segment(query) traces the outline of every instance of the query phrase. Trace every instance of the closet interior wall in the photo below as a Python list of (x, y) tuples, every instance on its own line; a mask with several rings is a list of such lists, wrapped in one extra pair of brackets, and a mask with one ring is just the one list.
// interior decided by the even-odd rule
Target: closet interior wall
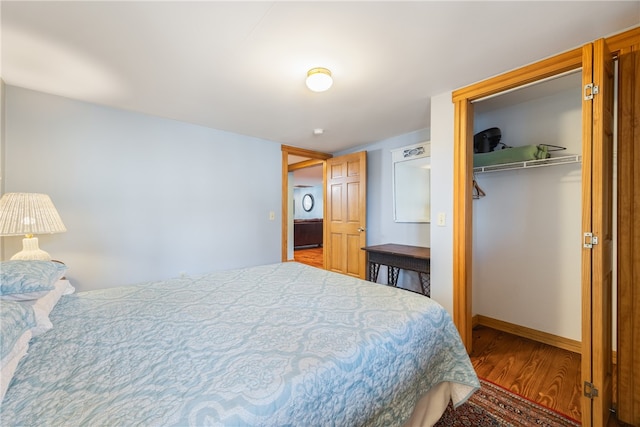
[[(473, 249), (473, 314), (540, 331), (579, 342), (581, 335), (581, 163), (571, 163), (559, 165), (482, 173), (475, 173), (475, 179), (487, 196), (473, 201)], [(496, 126), (501, 129), (503, 143), (514, 147), (535, 144), (548, 144), (566, 147), (564, 151), (553, 151), (552, 155), (581, 155), (582, 109), (580, 73), (559, 78), (566, 83), (558, 85), (558, 81), (542, 82), (528, 88), (474, 103), (474, 133)], [(545, 85), (554, 85), (555, 89), (545, 91)]]

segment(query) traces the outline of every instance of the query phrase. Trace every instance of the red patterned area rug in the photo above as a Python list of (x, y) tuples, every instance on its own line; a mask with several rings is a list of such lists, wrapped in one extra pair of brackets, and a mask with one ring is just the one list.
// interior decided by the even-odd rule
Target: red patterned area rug
[(533, 402), (492, 383), (481, 379), (481, 389), (472, 395), (468, 401), (454, 410), (450, 403), (443, 416), (435, 426), (440, 427), (499, 426), (497, 427), (510, 426), (519, 427), (540, 426), (553, 427), (580, 426), (581, 423), (562, 414)]

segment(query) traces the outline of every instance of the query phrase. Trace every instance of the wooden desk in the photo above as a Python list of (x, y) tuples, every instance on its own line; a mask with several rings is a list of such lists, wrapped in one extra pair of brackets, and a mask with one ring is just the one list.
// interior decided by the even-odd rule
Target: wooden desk
[(400, 269), (415, 271), (419, 273), (420, 280), (423, 294), (430, 297), (430, 248), (395, 244), (384, 244), (361, 248), (367, 252), (368, 272), (368, 280), (377, 282), (377, 279), (380, 265), (386, 265), (388, 268), (388, 284), (396, 287)]

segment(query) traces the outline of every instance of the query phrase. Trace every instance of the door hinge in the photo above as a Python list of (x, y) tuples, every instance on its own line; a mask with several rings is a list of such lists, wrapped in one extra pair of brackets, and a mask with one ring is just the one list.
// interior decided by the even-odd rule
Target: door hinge
[(584, 100), (591, 100), (595, 97), (593, 96), (599, 93), (599, 86), (592, 84), (594, 83), (590, 83), (584, 86)]
[(598, 396), (598, 389), (592, 383), (585, 381), (584, 384), (584, 396), (589, 398), (592, 399)]
[(586, 248), (592, 248), (594, 244), (595, 245), (598, 244), (598, 237), (593, 235), (593, 233), (589, 232), (585, 232), (583, 236), (583, 247)]

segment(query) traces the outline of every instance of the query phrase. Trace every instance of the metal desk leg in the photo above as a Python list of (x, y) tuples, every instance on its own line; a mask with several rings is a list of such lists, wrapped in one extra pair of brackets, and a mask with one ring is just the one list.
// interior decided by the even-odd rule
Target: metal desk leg
[(380, 264), (369, 262), (368, 276), (369, 276), (368, 280), (373, 282), (377, 282)]
[(421, 284), (422, 289), (422, 293), (426, 296), (430, 297), (430, 273), (425, 273), (419, 272), (419, 276)]
[(400, 269), (396, 267), (388, 266), (388, 284), (392, 286), (397, 287), (397, 283)]

